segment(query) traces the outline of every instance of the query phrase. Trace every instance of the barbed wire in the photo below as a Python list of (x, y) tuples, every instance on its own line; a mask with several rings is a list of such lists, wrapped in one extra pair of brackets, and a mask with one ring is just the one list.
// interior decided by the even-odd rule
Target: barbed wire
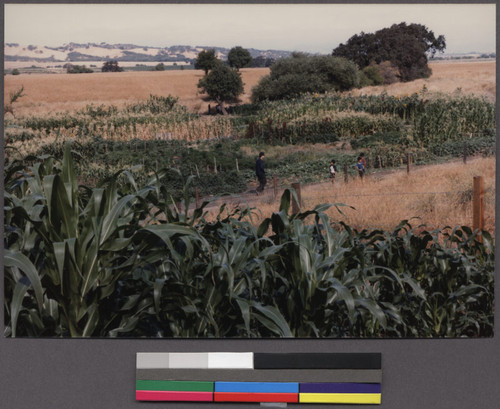
[(345, 197), (374, 197), (387, 196), (408, 195), (422, 195), (431, 194), (435, 195), (444, 194), (448, 194), (457, 193), (453, 191), (445, 191), (443, 192), (396, 192), (392, 193), (376, 194), (361, 194), (339, 195), (333, 195), (334, 198)]

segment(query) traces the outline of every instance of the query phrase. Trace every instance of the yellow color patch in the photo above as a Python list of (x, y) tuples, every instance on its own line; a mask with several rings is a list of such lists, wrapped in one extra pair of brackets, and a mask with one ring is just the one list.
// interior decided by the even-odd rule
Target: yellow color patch
[(336, 403), (369, 404), (381, 404), (381, 394), (365, 393), (299, 393), (299, 403)]

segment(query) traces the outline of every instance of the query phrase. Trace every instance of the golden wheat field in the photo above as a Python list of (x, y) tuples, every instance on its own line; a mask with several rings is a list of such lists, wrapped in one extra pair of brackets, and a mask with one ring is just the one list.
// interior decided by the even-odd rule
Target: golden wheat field
[(405, 83), (397, 83), (386, 86), (380, 86), (366, 87), (352, 92), (352, 95), (361, 95), (359, 94), (374, 95), (379, 94), (385, 91), (390, 95), (401, 95), (415, 93), (421, 91), (425, 86), (430, 93), (436, 92), (449, 93), (460, 92), (466, 94), (474, 94), (483, 96), (492, 101), (496, 101), (496, 61), (443, 62), (445, 61), (428, 64), (432, 70), (431, 78), (425, 79), (420, 79)]
[[(99, 105), (103, 104), (121, 106), (125, 104), (147, 99), (151, 94), (165, 96), (170, 95), (178, 97), (180, 104), (195, 112), (206, 112), (210, 101), (205, 100), (198, 92), (197, 84), (204, 74), (202, 70), (177, 70), (173, 71), (156, 71), (80, 74), (35, 74), (5, 77), (5, 84), (4, 101), (8, 102), (9, 95), (24, 85), (24, 96), (16, 102), (16, 115), (43, 115), (51, 112), (72, 111), (83, 108), (89, 104)], [(265, 68), (240, 69), (245, 87), (245, 92), (240, 98), (242, 102), (249, 102), (251, 90), (263, 76), (269, 73), (269, 69)]]
[[(206, 112), (209, 102), (198, 92), (197, 84), (204, 74), (201, 70), (179, 70), (175, 71), (75, 74), (25, 74), (17, 76), (8, 75), (4, 77), (5, 82), (4, 101), (8, 102), (10, 94), (24, 86), (24, 96), (15, 103), (16, 115), (42, 115), (50, 112), (73, 111), (84, 107), (89, 104), (99, 105), (106, 104), (121, 105), (147, 99), (150, 94), (166, 96), (170, 94), (179, 98), (179, 102), (195, 112)], [(471, 93), (484, 96), (490, 100), (495, 100), (495, 79), (496, 63), (491, 61), (485, 62), (441, 62), (429, 64), (433, 71), (431, 78), (418, 80), (408, 83), (398, 83), (385, 86), (363, 88), (352, 92), (352, 94), (378, 94), (384, 91), (392, 95), (400, 95), (421, 91), (424, 85), (431, 92), (442, 92), (449, 93), (456, 92)], [(245, 93), (240, 97), (242, 104), (249, 101), (252, 87), (256, 85), (261, 78), (269, 73), (269, 68), (241, 69), (242, 78), (245, 85)]]

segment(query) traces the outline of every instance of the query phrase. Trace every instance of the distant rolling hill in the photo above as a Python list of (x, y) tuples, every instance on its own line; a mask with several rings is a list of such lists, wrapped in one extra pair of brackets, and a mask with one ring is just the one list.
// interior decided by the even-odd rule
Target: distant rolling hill
[[(47, 63), (66, 63), (70, 62), (77, 63), (113, 60), (121, 62), (162, 62), (184, 64), (193, 64), (196, 57), (200, 51), (212, 48), (216, 50), (218, 58), (223, 60), (227, 59), (229, 48), (201, 46), (189, 46), (179, 45), (167, 47), (157, 47), (141, 46), (130, 44), (123, 44), (89, 43), (85, 44), (71, 43), (56, 47), (32, 45), (23, 45), (15, 43), (6, 43), (4, 50), (4, 61)], [(259, 58), (265, 65), (266, 61), (274, 60), (291, 55), (290, 51), (248, 49), (254, 59)]]

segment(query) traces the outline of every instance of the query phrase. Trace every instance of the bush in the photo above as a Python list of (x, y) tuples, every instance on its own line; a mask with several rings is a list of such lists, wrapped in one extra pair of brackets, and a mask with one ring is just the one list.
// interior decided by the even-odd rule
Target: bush
[(108, 61), (104, 63), (101, 70), (103, 72), (122, 72), (123, 70), (123, 68), (119, 66), (117, 61)]
[(309, 56), (295, 53), (292, 57), (281, 59), (271, 66), (271, 72), (269, 76), (264, 77), (252, 91), (252, 99), (253, 103), (265, 100), (291, 99), (306, 93), (324, 93), (328, 91), (345, 91), (358, 86), (360, 81), (359, 71), (354, 63), (343, 58), (328, 56)]
[(365, 76), (368, 81), (368, 85), (380, 85), (384, 84), (384, 79), (376, 67), (372, 66), (368, 66), (363, 69), (362, 72)]
[(490, 156), (495, 155), (496, 147), (496, 138), (485, 136), (486, 137), (481, 137), (466, 139), (465, 141), (451, 140), (445, 141), (441, 143), (431, 145), (429, 150), (438, 156), (459, 156), (463, 155), (464, 143), (465, 143), (467, 155), (477, 155)]
[(383, 84), (391, 84), (399, 81), (400, 75), (399, 69), (395, 66), (389, 61), (384, 61), (379, 64), (371, 65), (376, 68), (378, 72), (383, 78)]
[(129, 113), (135, 113), (148, 112), (152, 114), (156, 114), (167, 113), (171, 111), (176, 107), (180, 107), (177, 104), (179, 98), (169, 95), (166, 97), (160, 96), (150, 95), (148, 100), (144, 102), (140, 102), (126, 106), (126, 111)]
[(20, 75), (20, 71), (16, 68), (12, 70), (11, 74), (14, 75)]
[(71, 74), (84, 73), (93, 73), (93, 71), (91, 68), (87, 68), (85, 65), (79, 66), (81, 65), (68, 65), (67, 69), (67, 73)]

